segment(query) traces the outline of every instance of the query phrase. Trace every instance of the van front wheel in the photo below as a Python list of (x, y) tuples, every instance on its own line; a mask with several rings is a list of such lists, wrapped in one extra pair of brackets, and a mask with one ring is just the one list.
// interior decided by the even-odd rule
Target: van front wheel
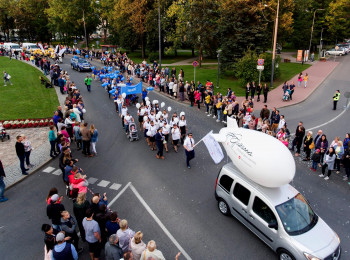
[(229, 208), (228, 204), (223, 200), (221, 198), (218, 202), (218, 207), (221, 213), (224, 215), (228, 216), (229, 214)]
[(281, 249), (277, 251), (278, 255), (280, 260), (295, 260), (295, 257), (288, 251), (284, 249)]

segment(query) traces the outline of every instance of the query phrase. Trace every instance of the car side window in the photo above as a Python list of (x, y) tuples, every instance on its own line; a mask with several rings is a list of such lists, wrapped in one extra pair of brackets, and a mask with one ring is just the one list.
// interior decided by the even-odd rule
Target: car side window
[(220, 179), (219, 183), (227, 192), (231, 192), (230, 191), (233, 181), (234, 180), (230, 177), (226, 175), (222, 175)]
[(248, 205), (251, 193), (250, 191), (239, 183), (236, 183), (235, 187), (234, 188), (233, 195), (245, 205)]
[(274, 214), (270, 208), (258, 197), (255, 197), (253, 205), (253, 211), (261, 218), (269, 224), (276, 223), (277, 223), (277, 220)]

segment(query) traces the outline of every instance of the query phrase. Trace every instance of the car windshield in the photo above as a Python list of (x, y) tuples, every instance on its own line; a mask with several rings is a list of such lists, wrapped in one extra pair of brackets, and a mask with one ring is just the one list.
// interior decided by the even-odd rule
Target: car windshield
[(84, 59), (79, 58), (78, 61), (80, 63), (86, 63), (88, 62)]
[(309, 205), (304, 197), (299, 193), (293, 198), (280, 205), (276, 206), (276, 209), (283, 224), (284, 228), (289, 235), (299, 235), (304, 233), (313, 228), (317, 222), (318, 217), (313, 211)]
[(13, 44), (15, 45), (11, 45), (11, 48), (15, 49), (19, 49), (21, 47), (19, 45)]
[(33, 44), (34, 45), (30, 45), (26, 46), (29, 48), (36, 49), (39, 48), (37, 46)]

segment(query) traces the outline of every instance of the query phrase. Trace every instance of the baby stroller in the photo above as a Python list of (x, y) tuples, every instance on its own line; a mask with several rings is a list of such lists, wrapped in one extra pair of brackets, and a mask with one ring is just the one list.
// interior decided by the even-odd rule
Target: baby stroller
[(128, 138), (130, 139), (130, 143), (131, 142), (135, 140), (139, 140), (136, 124), (133, 122), (132, 121), (129, 125), (129, 131)]
[(2, 141), (3, 142), (7, 137), (8, 141), (10, 139), (10, 135), (6, 132), (6, 130), (0, 122), (0, 137)]
[(284, 94), (282, 100), (284, 101), (288, 101), (290, 98), (290, 93), (291, 93), (289, 89), (287, 89)]

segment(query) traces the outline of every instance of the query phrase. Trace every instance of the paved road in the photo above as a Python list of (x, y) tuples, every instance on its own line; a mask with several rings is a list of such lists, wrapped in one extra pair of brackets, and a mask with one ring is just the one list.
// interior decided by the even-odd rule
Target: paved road
[[(183, 147), (178, 154), (171, 150), (164, 161), (155, 159), (155, 152), (150, 151), (143, 138), (136, 142), (129, 142), (125, 136), (120, 120), (115, 114), (113, 101), (109, 100), (105, 91), (94, 82), (90, 94), (81, 85), (85, 74), (71, 71), (67, 64), (62, 67), (68, 70), (72, 79), (80, 86), (87, 108), (86, 120), (95, 124), (100, 134), (97, 146), (98, 156), (93, 158), (83, 158), (79, 152), (73, 153), (80, 158), (79, 165), (84, 168), (88, 176), (96, 179), (89, 187), (95, 192), (107, 192), (110, 201), (119, 194), (118, 198), (111, 206), (111, 210), (117, 210), (120, 217), (128, 219), (130, 227), (135, 230), (143, 230), (145, 242), (151, 239), (156, 240), (159, 248), (169, 260), (178, 252), (180, 247), (193, 259), (276, 259), (275, 254), (264, 244), (234, 218), (223, 216), (219, 213), (214, 195), (215, 179), (220, 168), (227, 162), (227, 157), (220, 165), (214, 165), (203, 144), (198, 145), (192, 169), (186, 169)], [(0, 204), (0, 250), (6, 259), (42, 259), (43, 251), (43, 235), (40, 230), (41, 223), (48, 223), (45, 212), (45, 198), (49, 189), (55, 185), (62, 194), (64, 190), (61, 176), (57, 176), (58, 162), (54, 160), (33, 175), (6, 192), (10, 202)], [(350, 206), (347, 200), (349, 186), (338, 176), (334, 176), (327, 182), (310, 172), (308, 164), (296, 159), (297, 173), (292, 184), (306, 196), (316, 211), (339, 235), (342, 240), (343, 259), (349, 259), (349, 220)], [(316, 91), (313, 97), (298, 106), (282, 109), (292, 130), (300, 118), (304, 121), (307, 128), (326, 122), (335, 117), (341, 110), (334, 112), (330, 110), (331, 104), (330, 97), (336, 88), (343, 89), (350, 77), (345, 69), (350, 61), (350, 57), (344, 57), (342, 62), (320, 89)], [(195, 139), (198, 140), (211, 130), (217, 133), (222, 126), (195, 109), (160, 96), (156, 93), (151, 93), (150, 98), (164, 102), (178, 112), (184, 111)], [(349, 112), (323, 128), (331, 136), (338, 134), (343, 136), (349, 126)], [(65, 199), (64, 204), (68, 210), (72, 209), (71, 201)], [(80, 259), (89, 259), (86, 251)], [(120, 194), (129, 182), (133, 184)], [(136, 115), (135, 108), (130, 108), (131, 114)]]

